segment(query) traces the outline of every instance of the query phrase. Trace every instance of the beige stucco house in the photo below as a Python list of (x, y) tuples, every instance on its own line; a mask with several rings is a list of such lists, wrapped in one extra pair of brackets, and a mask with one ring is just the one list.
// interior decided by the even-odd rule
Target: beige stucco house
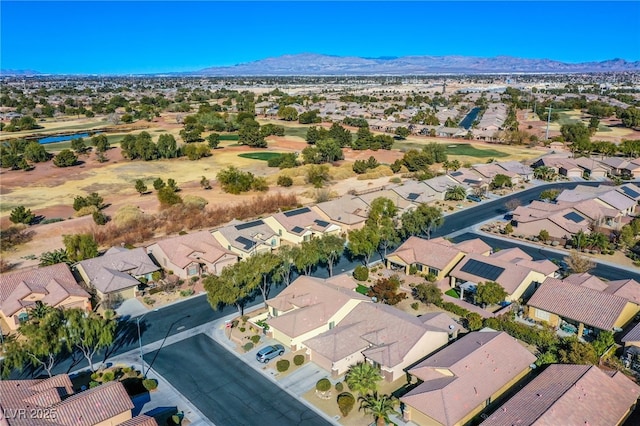
[(304, 207), (297, 209), (283, 212), (264, 218), (263, 221), (276, 232), (279, 237), (283, 240), (293, 244), (299, 244), (305, 241), (309, 241), (316, 236), (320, 237), (324, 235), (334, 235), (339, 234), (342, 230), (341, 226), (324, 219), (314, 210), (308, 207)]
[(212, 232), (213, 237), (219, 242), (221, 246), (238, 255), (240, 259), (244, 259), (252, 255), (272, 251), (280, 246), (280, 236), (262, 220), (258, 219), (250, 222), (244, 222), (236, 221), (224, 227), (218, 229)]
[(235, 264), (238, 260), (238, 255), (225, 248), (206, 230), (164, 239), (147, 247), (147, 252), (163, 269), (176, 275), (183, 279), (198, 276), (204, 273), (219, 275), (224, 267)]

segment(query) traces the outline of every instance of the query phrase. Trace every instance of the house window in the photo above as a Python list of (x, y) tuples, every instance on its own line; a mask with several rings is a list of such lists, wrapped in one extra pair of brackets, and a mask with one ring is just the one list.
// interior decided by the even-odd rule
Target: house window
[(329, 324), (329, 328), (330, 330), (334, 328), (335, 326), (335, 322), (333, 321), (332, 320)]
[(429, 267), (428, 273), (431, 274), (438, 276), (437, 275), (441, 272), (437, 269)]
[(271, 242), (271, 246), (274, 247), (275, 247), (276, 243), (276, 239), (274, 238), (272, 238)]
[(20, 323), (24, 323), (24, 322), (28, 321), (29, 317), (28, 313), (24, 312), (21, 312), (18, 316), (18, 320)]
[(305, 235), (303, 238), (304, 241), (306, 242), (310, 241), (311, 237), (311, 235)]
[(282, 229), (279, 229), (278, 234), (279, 232), (279, 236), (282, 236)]
[(189, 276), (193, 276), (198, 274), (198, 265), (194, 264), (194, 265), (189, 266), (187, 270), (187, 275)]
[(541, 320), (548, 321), (550, 320), (550, 316), (549, 312), (540, 309), (536, 309), (535, 313), (537, 318)]
[(272, 310), (272, 316), (274, 317), (278, 317), (278, 310), (274, 308)]

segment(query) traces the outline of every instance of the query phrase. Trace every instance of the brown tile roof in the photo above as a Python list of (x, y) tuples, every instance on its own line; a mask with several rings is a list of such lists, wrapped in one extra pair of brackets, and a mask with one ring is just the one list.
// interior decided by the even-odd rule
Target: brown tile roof
[(50, 408), (55, 414), (55, 418), (49, 420), (45, 419), (19, 418), (7, 419), (10, 426), (38, 426), (42, 425), (91, 426), (106, 421), (120, 414), (131, 410), (134, 406), (123, 385), (118, 381), (113, 381), (79, 393), (73, 393), (72, 385), (68, 375), (65, 374), (42, 380), (16, 380), (0, 381), (0, 406), (5, 413), (22, 409), (26, 410), (40, 408)]
[(366, 221), (368, 214), (368, 209), (369, 207), (361, 198), (350, 195), (346, 195), (338, 199), (320, 203), (315, 206), (327, 215), (332, 220), (345, 224), (351, 225), (360, 223)]
[(620, 340), (623, 342), (625, 342), (640, 341), (640, 323), (638, 323)]
[(158, 426), (156, 420), (152, 417), (143, 414), (143, 415), (136, 416), (124, 422), (118, 424), (118, 426)]
[(203, 259), (209, 263), (214, 263), (225, 255), (237, 256), (234, 253), (224, 249), (218, 241), (207, 231), (202, 231), (165, 239), (156, 242), (172, 263), (182, 268), (187, 266), (199, 258)]
[(490, 258), (502, 260), (537, 271), (546, 275), (550, 275), (559, 269), (557, 265), (547, 259), (544, 259), (536, 261), (517, 246), (509, 249), (501, 250), (490, 255)]
[[(528, 267), (523, 266), (495, 258), (473, 254), (469, 254), (456, 265), (450, 273), (450, 276), (474, 283), (478, 283), (490, 281), (494, 281), (501, 285), (509, 295), (513, 294), (524, 281), (532, 269)], [(462, 270), (471, 261), (479, 262), (483, 264), (501, 268), (502, 271), (497, 278), (491, 279), (472, 273), (466, 272)]]
[(491, 252), (492, 247), (487, 244), (479, 238), (463, 241), (455, 244), (454, 247), (463, 252), (467, 254), (483, 254)]
[(509, 382), (528, 369), (536, 358), (515, 339), (503, 332), (489, 331), (481, 331), (467, 334), (459, 340), (416, 365), (409, 373), (424, 381), (402, 397), (401, 401), (444, 425), (452, 425), (456, 424)]
[(520, 425), (524, 426), (531, 425), (617, 425), (636, 402), (640, 393), (640, 388), (621, 373), (616, 373), (613, 377), (595, 366), (554, 364), (549, 366), (537, 377), (491, 415), (482, 425), (487, 426)]
[(556, 314), (562, 317), (577, 321), (602, 330), (611, 330), (627, 304), (627, 300), (622, 297), (597, 291), (590, 288), (572, 284), (553, 278), (547, 278), (528, 301), (528, 305)]
[(302, 235), (309, 229), (320, 232), (325, 232), (330, 231), (333, 229), (340, 229), (340, 226), (331, 222), (326, 221), (315, 211), (308, 207), (277, 213), (271, 216), (289, 232), (298, 235)]
[[(332, 329), (304, 342), (304, 344), (315, 352), (334, 362), (341, 360), (350, 355), (361, 352), (368, 358), (386, 367), (393, 367), (403, 362), (411, 349), (428, 333), (449, 333), (448, 326), (443, 329), (421, 321), (421, 319), (388, 305), (376, 303), (360, 303), (341, 321)], [(455, 323), (450, 317), (448, 323)]]
[(404, 262), (409, 265), (418, 263), (442, 270), (454, 260), (456, 256), (460, 254), (460, 250), (454, 248), (450, 242), (441, 238), (440, 239), (428, 240), (422, 238), (411, 236), (391, 254), (397, 256)]
[(49, 266), (26, 270), (20, 270), (0, 275), (0, 309), (6, 316), (11, 316), (25, 306), (23, 299), (32, 294), (43, 295), (42, 302), (54, 307), (70, 296), (84, 297), (89, 298), (89, 294), (77, 284), (68, 266), (64, 262)]
[(606, 293), (616, 295), (624, 298), (633, 303), (640, 305), (640, 283), (632, 279), (625, 279), (606, 282), (588, 273), (584, 273), (580, 274), (573, 274), (565, 278), (564, 281), (571, 284), (578, 285)]
[(296, 337), (327, 324), (330, 318), (334, 315), (350, 300), (365, 301), (370, 301), (370, 299), (350, 289), (331, 284), (325, 280), (307, 276), (300, 276), (277, 296), (267, 301), (268, 305), (278, 310), (279, 315), (268, 320), (270, 326), (283, 332), (290, 337)]

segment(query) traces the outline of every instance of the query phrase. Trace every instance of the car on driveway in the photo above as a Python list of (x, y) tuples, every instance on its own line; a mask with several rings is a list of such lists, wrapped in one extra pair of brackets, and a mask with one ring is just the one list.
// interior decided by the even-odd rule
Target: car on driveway
[(277, 344), (275, 345), (270, 345), (263, 348), (256, 354), (256, 358), (258, 362), (267, 363), (272, 359), (283, 354), (284, 352), (284, 346)]
[(474, 195), (468, 195), (467, 198), (468, 200), (476, 202), (480, 202), (483, 200), (479, 197)]

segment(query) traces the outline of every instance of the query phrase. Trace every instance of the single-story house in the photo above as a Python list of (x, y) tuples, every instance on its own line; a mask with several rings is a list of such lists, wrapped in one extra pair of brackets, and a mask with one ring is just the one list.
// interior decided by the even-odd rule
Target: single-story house
[(419, 380), (419, 384), (399, 399), (405, 406), (403, 413), (405, 421), (410, 421), (418, 425), (437, 425), (454, 426), (467, 424), (484, 409), (527, 375), (536, 357), (515, 339), (506, 333), (486, 329), (476, 332), (472, 332), (409, 369), (407, 374)]
[(258, 219), (253, 221), (247, 222), (235, 221), (228, 225), (212, 232), (213, 237), (219, 242), (221, 246), (238, 255), (242, 259), (258, 253), (270, 252), (280, 246), (280, 238), (275, 231), (262, 220)]
[(579, 336), (598, 333), (602, 331), (620, 331), (640, 310), (638, 305), (621, 296), (600, 291), (581, 285), (577, 285), (554, 278), (547, 278), (539, 287), (527, 303), (527, 316), (533, 320), (546, 322), (555, 327), (560, 328), (567, 332), (575, 333)]
[(402, 185), (398, 185), (391, 188), (397, 195), (406, 200), (413, 203), (426, 203), (438, 200), (440, 200), (440, 194), (429, 186), (423, 181), (407, 180)]
[(308, 207), (304, 207), (296, 209), (278, 213), (263, 219), (266, 224), (274, 230), (281, 239), (294, 244), (298, 244), (304, 241), (310, 241), (313, 237), (327, 235), (334, 235), (339, 234), (342, 230), (341, 226), (323, 219), (316, 211)]
[(595, 365), (552, 364), (500, 407), (480, 425), (484, 426), (525, 425), (622, 425), (636, 407), (637, 400), (640, 395), (640, 387), (619, 371), (603, 371)]
[(599, 278), (588, 273), (583, 273), (581, 274), (572, 274), (563, 279), (564, 281), (571, 284), (587, 287), (604, 293), (611, 294), (625, 298), (630, 302), (640, 306), (640, 283), (632, 279), (624, 279), (605, 282)]
[(97, 294), (102, 300), (107, 295), (118, 296), (124, 300), (134, 297), (141, 277), (151, 281), (153, 272), (162, 269), (154, 263), (143, 248), (138, 248), (130, 250), (123, 247), (111, 247), (104, 255), (94, 258), (81, 261), (76, 265), (76, 269), (86, 284), (96, 289)]
[(573, 208), (560, 204), (546, 203), (539, 201), (533, 201), (529, 206), (518, 206), (512, 213), (512, 223), (517, 230), (516, 232), (524, 235), (537, 236), (542, 230), (546, 230), (552, 238), (558, 239), (569, 238), (574, 234), (580, 231), (591, 233), (590, 229), (591, 221), (589, 217)]
[(470, 186), (465, 183), (460, 182), (448, 175), (442, 175), (423, 181), (424, 184), (428, 186), (436, 192), (438, 200), (444, 200), (448, 189), (455, 186), (463, 186), (468, 194), (471, 194), (473, 190)]
[(376, 303), (360, 303), (331, 329), (303, 342), (302, 345), (307, 348), (309, 358), (336, 377), (346, 373), (350, 366), (362, 361), (367, 361), (378, 367), (384, 379), (391, 382), (405, 375), (404, 369), (422, 358), (447, 344), (449, 340), (449, 326), (455, 329), (456, 323), (449, 316), (448, 324), (444, 328), (439, 324), (435, 326), (429, 323), (429, 319), (418, 318), (386, 304)]
[(2, 395), (2, 405), (3, 415), (0, 419), (0, 424), (9, 426), (28, 425), (91, 426), (158, 426), (154, 418), (145, 415), (132, 417), (133, 403), (122, 383), (116, 380), (79, 392), (74, 391), (72, 382), (67, 374), (61, 374), (46, 379), (24, 380), (0, 380), (0, 395)]
[(507, 170), (502, 167), (497, 163), (491, 163), (487, 164), (476, 165), (472, 167), (472, 171), (473, 170), (484, 178), (489, 182), (493, 181), (494, 177), (500, 174), (506, 176), (510, 178), (513, 185), (517, 185), (522, 184), (523, 180), (521, 176), (513, 171)]
[[(387, 268), (395, 268), (399, 267), (403, 268), (405, 273), (409, 275), (411, 267), (415, 267), (418, 272), (426, 274), (432, 274), (436, 276), (436, 280), (443, 279), (451, 270), (468, 252), (463, 251), (457, 244), (454, 244), (442, 238), (427, 239), (411, 236), (397, 248), (394, 252), (386, 256), (386, 264)], [(486, 253), (492, 249), (481, 240), (477, 239), (476, 244), (477, 248), (469, 243), (465, 244), (465, 248), (472, 250), (476, 253), (481, 254)]]
[(348, 287), (337, 277), (326, 280), (303, 275), (299, 277), (286, 288), (277, 296), (268, 300), (269, 317), (267, 321), (269, 328), (269, 335), (289, 347), (294, 351), (302, 347), (304, 342), (326, 331), (333, 329), (350, 312), (360, 303), (371, 303), (370, 298), (366, 297), (355, 291), (356, 283), (352, 280), (352, 287)]
[(612, 190), (598, 196), (594, 201), (595, 201), (601, 204), (605, 207), (613, 209), (620, 214), (630, 216), (634, 215), (638, 204), (634, 198), (628, 196), (624, 193), (616, 190)]
[(340, 198), (316, 204), (310, 208), (314, 210), (325, 220), (337, 223), (345, 230), (350, 230), (359, 229), (363, 227), (368, 217), (368, 213), (369, 205), (363, 201), (360, 197), (351, 195), (346, 195)]
[(29, 320), (29, 310), (35, 306), (38, 301), (52, 307), (66, 309), (78, 308), (91, 311), (90, 295), (78, 284), (66, 263), (60, 263), (53, 265), (32, 269), (26, 269), (0, 274), (0, 315), (11, 330), (17, 330), (21, 323)]
[(556, 164), (559, 174), (565, 176), (569, 178), (575, 177), (579, 178), (583, 176), (584, 170), (573, 161), (569, 159), (560, 159)]
[(163, 269), (178, 276), (183, 279), (198, 276), (204, 273), (219, 275), (224, 267), (235, 264), (238, 260), (238, 255), (225, 248), (206, 230), (164, 239), (147, 247), (147, 251)]
[(622, 337), (621, 341), (624, 345), (624, 350), (622, 359), (626, 367), (640, 373), (640, 323), (638, 323)]
[[(470, 283), (473, 288), (480, 283), (491, 281), (500, 284), (507, 293), (506, 301), (512, 302), (522, 298), (527, 298), (541, 282), (554, 273), (559, 268), (547, 260), (535, 261), (523, 252), (509, 251), (505, 253), (498, 252), (488, 256), (483, 256), (475, 254), (470, 254), (464, 257), (450, 272), (450, 287), (456, 287)], [(462, 299), (465, 294), (461, 294)]]
[(485, 192), (489, 189), (490, 179), (487, 179), (471, 169), (461, 168), (461, 169), (451, 172), (448, 175), (458, 182), (458, 184), (462, 184), (470, 187), (474, 190), (479, 190)]
[(503, 162), (497, 162), (496, 164), (503, 169), (517, 174), (520, 178), (520, 180), (525, 182), (529, 181), (533, 179), (534, 175), (533, 169), (531, 167), (521, 163), (517, 161), (505, 161)]

